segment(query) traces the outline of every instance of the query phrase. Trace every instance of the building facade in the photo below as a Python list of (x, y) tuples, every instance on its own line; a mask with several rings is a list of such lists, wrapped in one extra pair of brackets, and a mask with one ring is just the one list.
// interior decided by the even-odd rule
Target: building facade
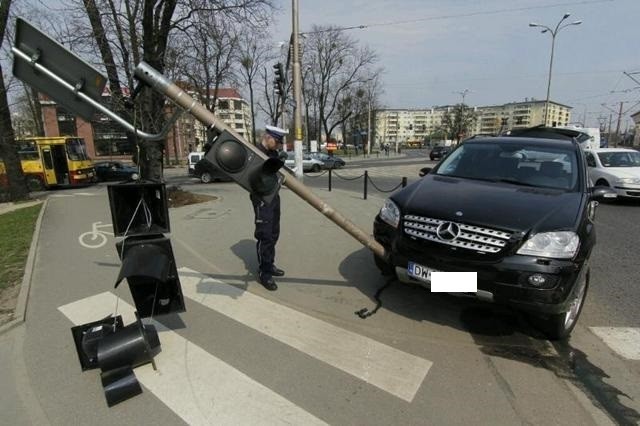
[(632, 141), (633, 146), (640, 146), (640, 111), (637, 112), (631, 115), (631, 119), (633, 120), (634, 124), (634, 134), (633, 143)]
[(552, 127), (561, 126), (567, 126), (570, 122), (572, 107), (551, 101), (549, 103), (549, 113), (545, 124), (546, 101), (532, 100), (526, 100), (523, 102), (514, 102), (501, 105), (476, 107), (475, 110), (478, 118), (474, 134), (496, 134), (513, 129), (530, 127), (542, 124)]
[[(381, 109), (374, 112), (373, 141), (375, 147), (387, 143), (393, 144), (400, 143), (417, 143), (422, 142), (438, 132), (441, 127), (444, 114), (452, 111), (453, 106), (440, 106), (431, 108), (417, 109)], [(468, 136), (481, 134), (488, 135), (496, 135), (512, 129), (528, 127), (543, 124), (545, 120), (546, 101), (528, 100), (498, 105), (472, 107), (477, 119), (475, 125)], [(547, 126), (566, 126), (571, 122), (571, 107), (550, 100), (547, 121)]]
[[(89, 157), (97, 161), (104, 159), (119, 159), (125, 161), (130, 161), (136, 149), (135, 142), (128, 139), (123, 129), (110, 118), (102, 114), (95, 114), (94, 119), (89, 122), (68, 112), (65, 108), (42, 96), (40, 101), (42, 108), (45, 136), (73, 135), (81, 137), (85, 140)], [(191, 114), (185, 113), (177, 121), (167, 136), (165, 143), (165, 161), (170, 162), (181, 163), (185, 161), (188, 152), (201, 150), (206, 140), (206, 127), (195, 119)], [(249, 106), (236, 89), (220, 88), (218, 92), (215, 115), (237, 133), (249, 140), (252, 133), (253, 125)], [(108, 106), (110, 100), (109, 93), (104, 93), (104, 104)], [(197, 95), (191, 91), (190, 95), (197, 99)], [(167, 109), (167, 116), (171, 115), (173, 111)]]

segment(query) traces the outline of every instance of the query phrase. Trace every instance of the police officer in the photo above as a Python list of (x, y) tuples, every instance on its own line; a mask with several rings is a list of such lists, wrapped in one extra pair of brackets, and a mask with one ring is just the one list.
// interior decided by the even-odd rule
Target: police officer
[[(258, 281), (267, 289), (271, 291), (277, 290), (277, 285), (273, 278), (274, 277), (284, 276), (285, 272), (275, 266), (274, 262), (275, 256), (275, 246), (279, 237), (280, 229), (280, 199), (279, 194), (276, 194), (272, 201), (267, 203), (252, 195), (250, 197), (253, 205), (255, 216), (255, 231), (254, 235), (257, 241), (257, 253), (259, 266)], [(268, 156), (272, 158), (279, 158), (278, 148), (280, 148), (283, 142), (284, 135), (288, 134), (288, 131), (282, 129), (274, 126), (267, 125), (260, 144), (258, 144), (258, 148)]]

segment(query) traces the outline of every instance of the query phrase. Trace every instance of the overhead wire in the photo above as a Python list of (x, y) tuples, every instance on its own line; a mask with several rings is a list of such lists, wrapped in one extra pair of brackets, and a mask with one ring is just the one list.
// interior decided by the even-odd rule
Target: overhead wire
[(302, 32), (301, 34), (314, 34), (338, 31), (343, 31), (357, 29), (364, 29), (374, 27), (400, 25), (420, 22), (479, 16), (499, 14), (540, 9), (544, 9), (567, 6), (582, 5), (610, 2), (614, 2), (616, 0), (584, 0), (582, 1), (575, 1), (523, 7), (498, 9), (465, 13), (433, 16), (413, 19), (383, 22), (331, 28), (322, 30)]

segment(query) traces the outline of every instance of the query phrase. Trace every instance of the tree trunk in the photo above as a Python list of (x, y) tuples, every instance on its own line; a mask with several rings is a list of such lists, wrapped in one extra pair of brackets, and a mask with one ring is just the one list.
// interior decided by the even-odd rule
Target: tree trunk
[(251, 111), (252, 135), (251, 142), (252, 144), (256, 145), (256, 125), (255, 120), (254, 101), (254, 97), (252, 83), (250, 80), (249, 83), (250, 105)]
[[(0, 158), (4, 163), (7, 176), (8, 188), (8, 196), (9, 200), (19, 200), (28, 198), (28, 188), (23, 174), (19, 157), (13, 129), (2, 67), (0, 63)], [(2, 44), (8, 19), (11, 0), (2, 0), (0, 7), (0, 44)]]

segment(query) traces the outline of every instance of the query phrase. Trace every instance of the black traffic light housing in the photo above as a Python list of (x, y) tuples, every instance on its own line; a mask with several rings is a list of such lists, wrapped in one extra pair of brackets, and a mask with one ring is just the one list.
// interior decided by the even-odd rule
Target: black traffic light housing
[(204, 158), (249, 192), (268, 203), (274, 198), (282, 182), (281, 176), (276, 172), (285, 164), (280, 158), (265, 158), (244, 143), (228, 131), (224, 131), (215, 138), (209, 146)]
[(279, 62), (273, 66), (275, 75), (274, 84), (274, 88), (277, 94), (281, 97), (284, 93), (284, 87), (285, 79), (283, 65)]
[(127, 279), (138, 315), (142, 318), (186, 311), (170, 239), (161, 234), (126, 238), (116, 243), (116, 249), (122, 261), (122, 266), (115, 285), (117, 287), (123, 279)]

